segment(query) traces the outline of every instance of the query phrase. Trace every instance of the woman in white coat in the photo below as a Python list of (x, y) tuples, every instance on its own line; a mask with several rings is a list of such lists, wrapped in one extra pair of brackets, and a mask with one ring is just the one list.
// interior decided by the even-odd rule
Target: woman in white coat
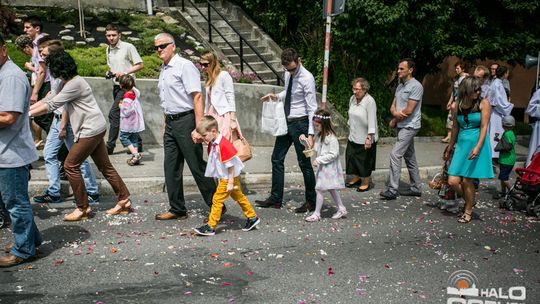
[(538, 89), (533, 95), (527, 107), (526, 112), (529, 116), (531, 121), (532, 131), (529, 146), (528, 156), (525, 165), (528, 166), (531, 161), (532, 157), (540, 145), (540, 89)]
[(494, 150), (497, 143), (494, 137), (500, 137), (504, 132), (502, 125), (502, 120), (505, 116), (510, 115), (514, 105), (510, 103), (502, 82), (502, 80), (508, 68), (501, 66), (499, 66), (496, 71), (496, 78), (491, 82), (489, 92), (487, 98), (492, 107), (490, 121), (489, 132), (489, 136), (492, 152), (492, 158), (499, 159), (499, 152)]
[(234, 89), (232, 77), (227, 71), (222, 71), (217, 56), (212, 52), (207, 51), (201, 55), (200, 63), (203, 73), (206, 77), (205, 86), (206, 91), (205, 106), (205, 115), (211, 115), (217, 120), (221, 134), (231, 142), (237, 138), (243, 138), (236, 116), (236, 111)]

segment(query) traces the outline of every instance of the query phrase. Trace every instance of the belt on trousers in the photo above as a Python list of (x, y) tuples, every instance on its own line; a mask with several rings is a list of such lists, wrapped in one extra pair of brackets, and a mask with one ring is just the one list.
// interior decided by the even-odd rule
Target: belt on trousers
[(190, 110), (188, 111), (187, 111), (175, 114), (165, 114), (166, 118), (170, 120), (175, 120), (187, 115), (190, 114), (194, 113), (194, 110)]
[(309, 116), (306, 115), (306, 116), (299, 117), (287, 118), (287, 122), (291, 123), (292, 122), (297, 122), (305, 120), (307, 120)]

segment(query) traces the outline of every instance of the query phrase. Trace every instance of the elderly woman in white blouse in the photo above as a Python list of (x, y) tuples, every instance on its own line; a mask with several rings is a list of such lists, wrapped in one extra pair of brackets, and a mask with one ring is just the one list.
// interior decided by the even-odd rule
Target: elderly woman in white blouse
[(358, 186), (357, 191), (361, 193), (370, 189), (370, 177), (373, 170), (375, 170), (376, 156), (376, 147), (378, 138), (377, 117), (377, 110), (375, 101), (372, 96), (368, 94), (369, 88), (369, 84), (367, 80), (363, 78), (356, 78), (351, 82), (353, 94), (350, 99), (348, 115), (349, 136), (346, 151), (346, 174), (350, 176), (350, 180), (345, 185), (350, 188)]

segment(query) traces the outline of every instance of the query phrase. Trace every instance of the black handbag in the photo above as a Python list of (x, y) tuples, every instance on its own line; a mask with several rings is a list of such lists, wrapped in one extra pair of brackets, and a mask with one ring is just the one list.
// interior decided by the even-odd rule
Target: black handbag
[(512, 150), (512, 144), (507, 141), (504, 135), (505, 134), (504, 132), (499, 141), (495, 147), (494, 150), (498, 152), (508, 152)]

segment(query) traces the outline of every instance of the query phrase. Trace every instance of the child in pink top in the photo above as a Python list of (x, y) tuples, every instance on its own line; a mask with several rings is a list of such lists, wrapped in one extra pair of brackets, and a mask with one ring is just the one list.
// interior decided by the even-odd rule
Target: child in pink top
[(119, 82), (120, 86), (125, 93), (119, 104), (120, 110), (120, 140), (124, 147), (127, 147), (132, 155), (133, 156), (126, 161), (130, 166), (139, 165), (142, 157), (138, 150), (138, 133), (145, 129), (143, 114), (139, 99), (140, 97), (140, 91), (135, 86), (134, 78), (128, 74), (127, 74), (119, 77)]

